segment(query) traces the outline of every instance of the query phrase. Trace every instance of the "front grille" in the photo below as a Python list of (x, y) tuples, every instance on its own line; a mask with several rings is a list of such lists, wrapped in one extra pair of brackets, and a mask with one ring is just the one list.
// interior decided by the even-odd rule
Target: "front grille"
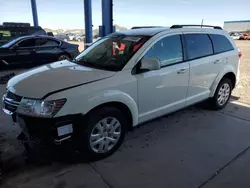
[(15, 112), (17, 108), (17, 105), (11, 104), (13, 103), (7, 102), (5, 99), (4, 104), (4, 108), (10, 111), (11, 112)]
[(9, 91), (7, 91), (6, 98), (10, 99), (14, 101), (19, 102), (21, 101), (22, 97), (13, 93)]
[(22, 97), (13, 93), (9, 91), (6, 91), (8, 92), (4, 95), (3, 99), (4, 109), (8, 110), (8, 111), (13, 113), (14, 112), (15, 112), (22, 99)]

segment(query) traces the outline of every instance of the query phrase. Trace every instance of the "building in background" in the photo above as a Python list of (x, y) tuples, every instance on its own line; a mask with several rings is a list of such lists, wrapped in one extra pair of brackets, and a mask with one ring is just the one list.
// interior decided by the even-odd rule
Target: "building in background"
[(240, 32), (250, 30), (250, 20), (241, 20), (239, 21), (225, 21), (224, 23), (224, 27), (223, 25), (224, 30), (228, 31), (229, 32)]

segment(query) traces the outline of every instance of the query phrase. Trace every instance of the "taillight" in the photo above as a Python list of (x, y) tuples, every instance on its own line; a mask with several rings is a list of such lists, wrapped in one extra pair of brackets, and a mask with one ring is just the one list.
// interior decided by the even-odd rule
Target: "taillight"
[(242, 52), (239, 50), (241, 49), (238, 49), (238, 55), (240, 59), (242, 55)]
[(241, 58), (242, 54), (241, 50), (238, 54), (239, 58)]

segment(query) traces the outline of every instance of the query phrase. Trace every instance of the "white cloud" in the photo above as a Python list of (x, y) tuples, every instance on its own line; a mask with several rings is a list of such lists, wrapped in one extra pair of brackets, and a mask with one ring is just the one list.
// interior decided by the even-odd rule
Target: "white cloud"
[(191, 2), (187, 0), (181, 0), (181, 3), (185, 4), (189, 4)]

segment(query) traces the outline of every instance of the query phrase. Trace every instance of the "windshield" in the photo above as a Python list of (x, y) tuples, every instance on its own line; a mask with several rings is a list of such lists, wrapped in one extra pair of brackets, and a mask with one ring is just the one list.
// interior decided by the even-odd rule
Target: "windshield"
[(137, 36), (117, 35), (111, 35), (100, 39), (76, 57), (76, 63), (81, 65), (88, 66), (99, 69), (103, 69), (113, 71), (120, 71), (127, 63), (130, 59), (137, 51), (149, 38), (148, 36)]
[(19, 39), (13, 39), (9, 41), (3, 45), (2, 46), (2, 47), (7, 48), (8, 48), (15, 44)]

